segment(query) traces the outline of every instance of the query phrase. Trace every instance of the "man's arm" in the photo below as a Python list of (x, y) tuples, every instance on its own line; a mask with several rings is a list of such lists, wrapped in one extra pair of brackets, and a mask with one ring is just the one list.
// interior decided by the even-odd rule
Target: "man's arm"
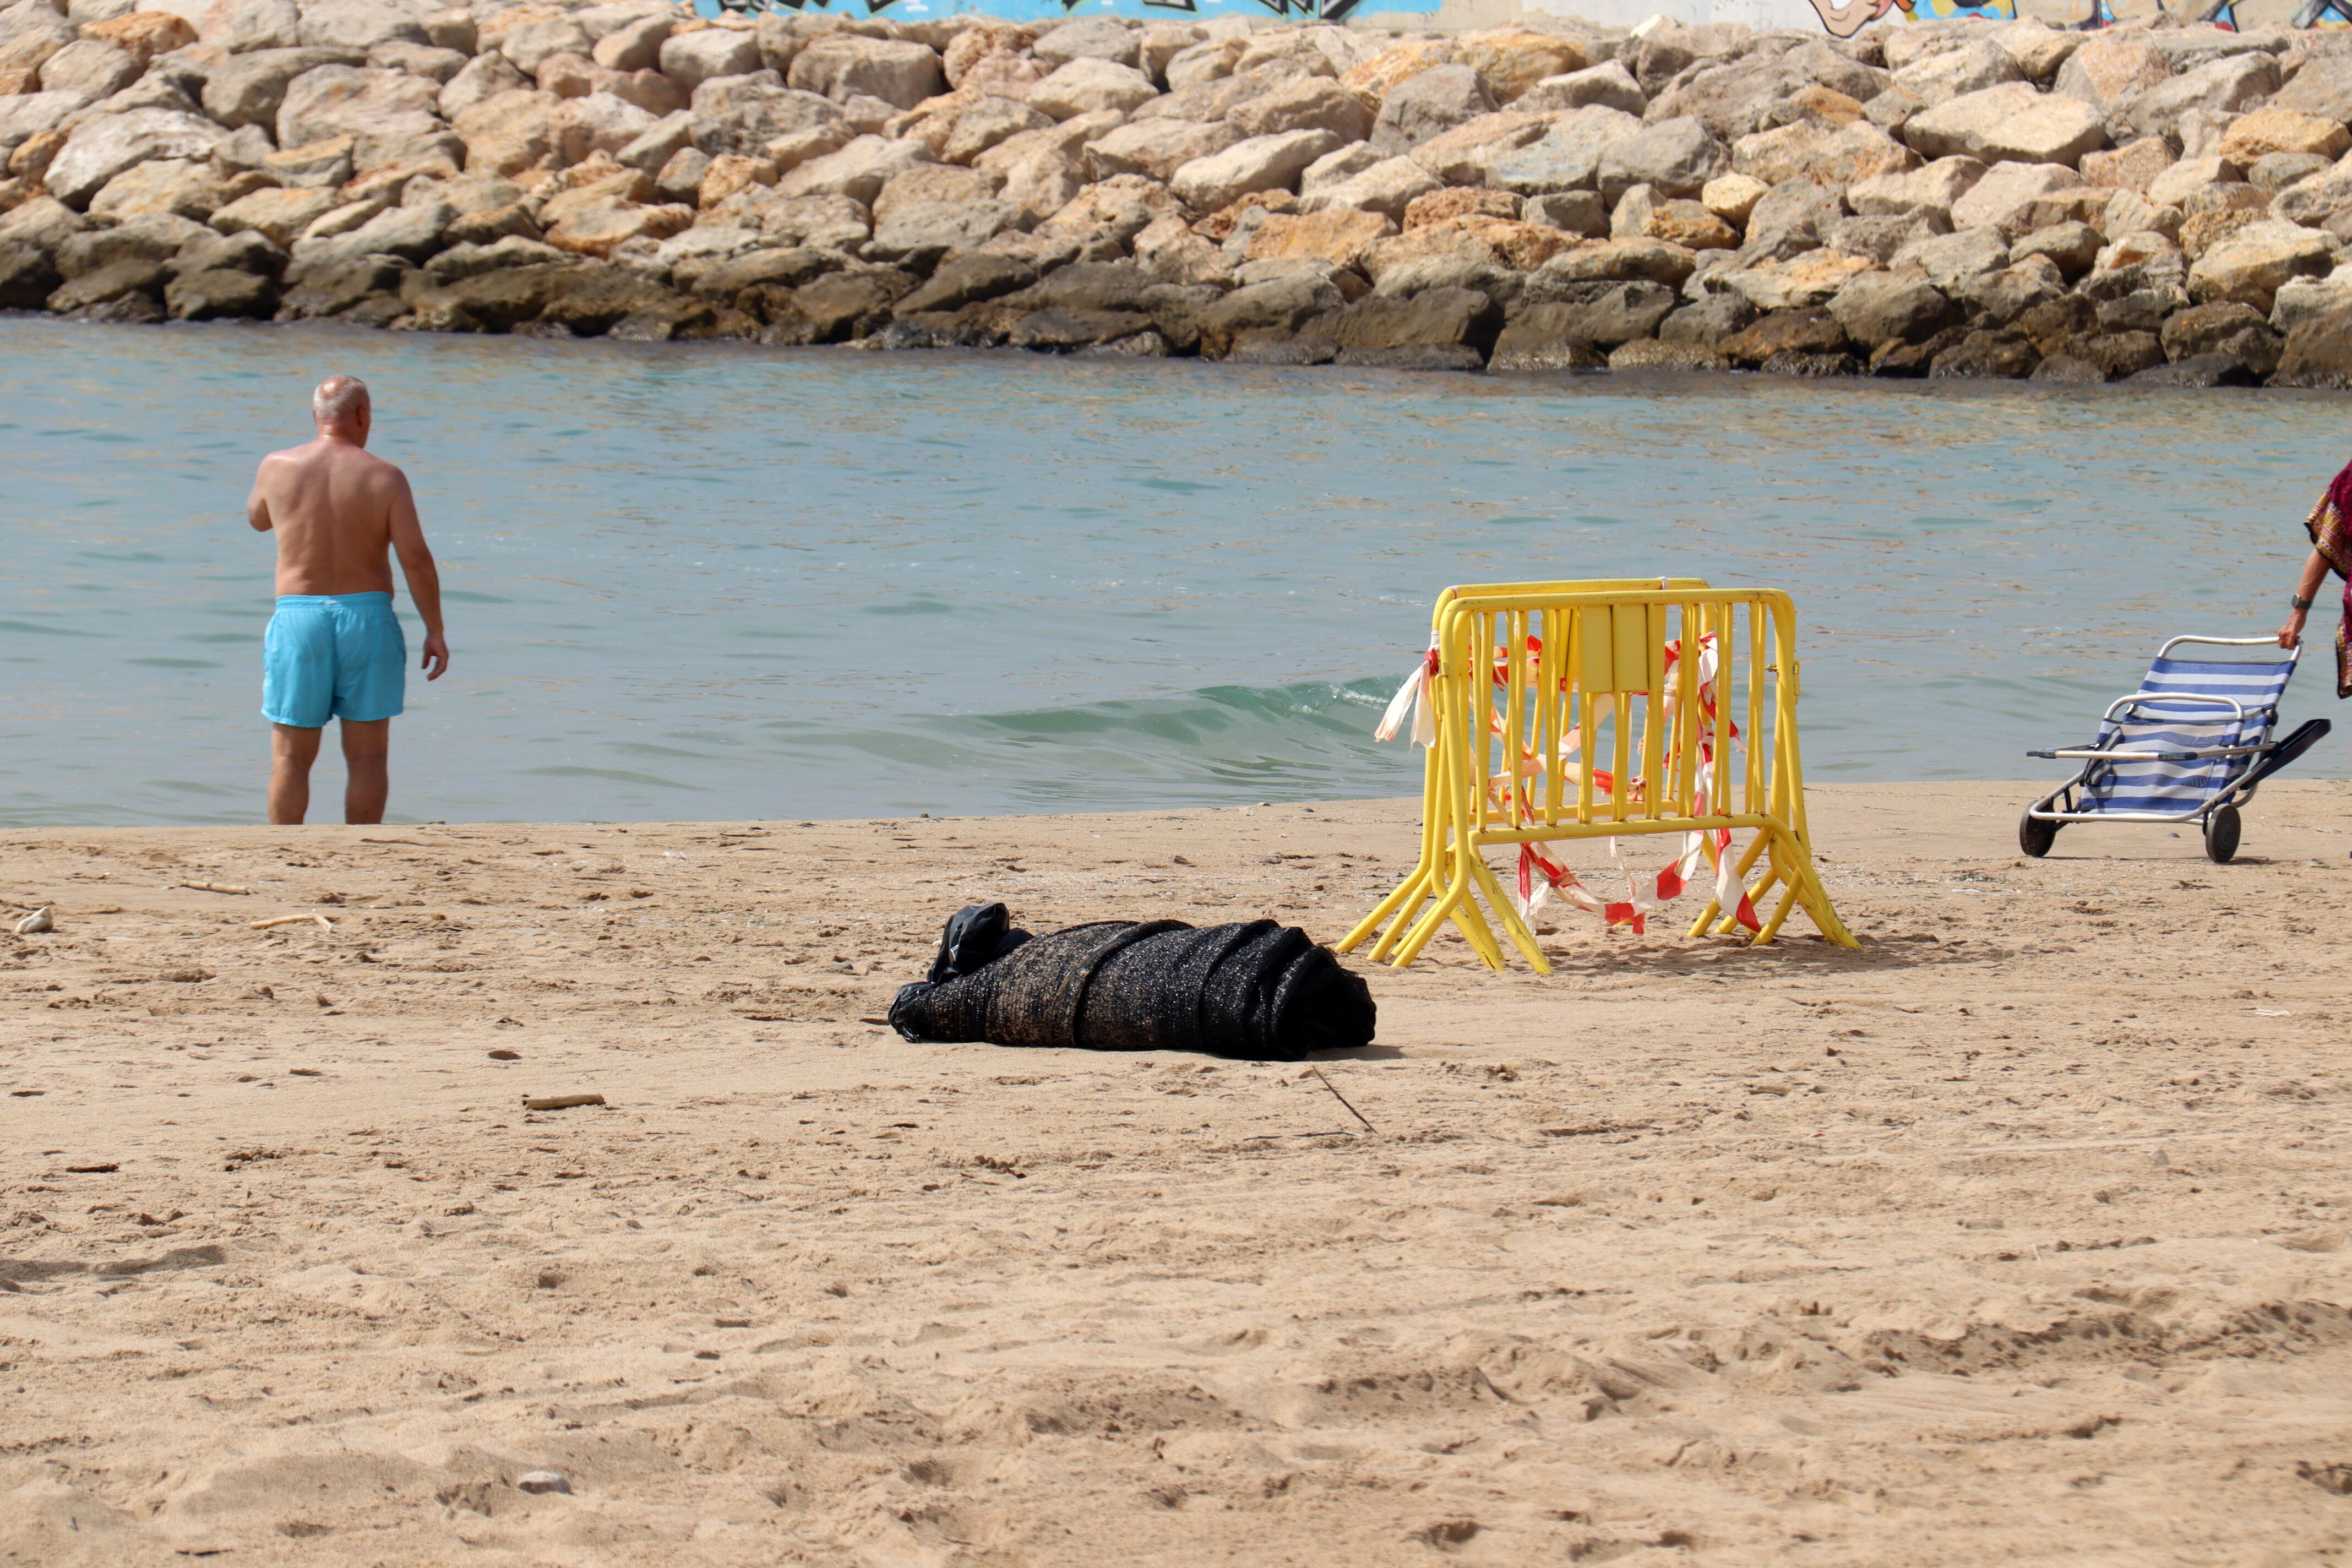
[(2315, 546), (2305, 563), (2293, 597), (2305, 607), (2291, 607), (2291, 614), (2278, 633), (2279, 647), (2290, 648), (2298, 646), (2308, 612), (2307, 606), (2315, 597), (2326, 579), (2329, 567), (2326, 558)]
[(426, 629), (421, 664), (428, 680), (437, 679), (446, 669), (450, 657), (445, 639), (437, 569), (425, 540), (408, 482), (400, 469), (393, 467), (390, 513), (391, 539), (417, 612)]
[(256, 479), (247, 501), (247, 518), (250, 527), (257, 531), (269, 531), (274, 527), (264, 491), (263, 477), (266, 473), (268, 461), (266, 458), (257, 470)]

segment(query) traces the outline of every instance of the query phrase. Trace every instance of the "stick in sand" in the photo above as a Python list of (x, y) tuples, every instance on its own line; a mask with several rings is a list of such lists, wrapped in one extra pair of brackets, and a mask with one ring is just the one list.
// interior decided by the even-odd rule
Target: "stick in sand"
[(540, 1097), (526, 1097), (524, 1100), (525, 1109), (530, 1110), (553, 1110), (586, 1106), (604, 1106), (606, 1102), (602, 1093), (583, 1093)]
[(1377, 1132), (1370, 1122), (1337, 1089), (1321, 1071), (1318, 1067), (1309, 1063), (1308, 1068), (1317, 1078), (1363, 1126), (1368, 1132)]
[(184, 881), (177, 885), (185, 889), (229, 895), (243, 896), (250, 895), (250, 889), (241, 885), (193, 881)]
[(312, 913), (284, 916), (248, 922), (248, 929), (261, 931), (307, 921), (315, 921), (322, 931), (331, 931), (331, 922), (324, 916)]

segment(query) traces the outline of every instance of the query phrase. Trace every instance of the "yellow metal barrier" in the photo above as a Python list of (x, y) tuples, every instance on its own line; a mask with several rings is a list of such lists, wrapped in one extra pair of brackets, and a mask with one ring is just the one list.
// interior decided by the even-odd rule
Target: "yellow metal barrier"
[[(1685, 867), (1703, 854), (1715, 862), (1716, 889), (1689, 934), (1751, 928), (1755, 943), (1769, 942), (1800, 905), (1831, 942), (1854, 947), (1819, 880), (1809, 847), (1796, 713), (1800, 685), (1791, 601), (1779, 591), (1713, 589), (1698, 579), (1650, 579), (1455, 586), (1442, 593), (1433, 610), (1431, 672), (1421, 698), (1433, 708), (1434, 737), (1426, 753), (1421, 853), (1413, 871), (1338, 946), (1348, 952), (1381, 930), (1370, 956), (1407, 966), (1450, 920), (1490, 967), (1503, 967), (1503, 949), (1478, 906), (1480, 893), (1513, 943), (1538, 973), (1552, 972), (1531, 931), (1482, 857), (1488, 846), (1517, 846), (1522, 863), (1601, 906), (1534, 847), (1566, 840), (1683, 834)], [(1644, 904), (1633, 900), (1605, 907), (1609, 919), (1638, 919)], [(1755, 833), (1744, 855), (1731, 858), (1730, 835)], [(1664, 898), (1682, 879), (1671, 868), (1657, 882)], [(1767, 919), (1754, 913), (1776, 887), (1780, 894)], [(1746, 881), (1761, 859), (1766, 871), (1751, 888)]]

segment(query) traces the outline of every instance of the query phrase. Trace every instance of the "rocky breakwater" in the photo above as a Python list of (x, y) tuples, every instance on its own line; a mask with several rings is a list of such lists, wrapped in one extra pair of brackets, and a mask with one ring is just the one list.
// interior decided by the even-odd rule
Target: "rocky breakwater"
[(400, 329), (1034, 351), (1433, 369), (1756, 368), (1785, 374), (2352, 384), (2352, 275), (2335, 277), (2352, 219), (2352, 34), (2133, 26), (2084, 35), (2027, 23), (1889, 26), (1853, 40), (1664, 23), (1636, 36), (1558, 19), (1444, 37), (1261, 22), (887, 22), (817, 15), (706, 20), (666, 1), (169, 0), (168, 9), (130, 9), (133, 0), (19, 0), (0, 13), (0, 305), (129, 323), (174, 318), (331, 319)]

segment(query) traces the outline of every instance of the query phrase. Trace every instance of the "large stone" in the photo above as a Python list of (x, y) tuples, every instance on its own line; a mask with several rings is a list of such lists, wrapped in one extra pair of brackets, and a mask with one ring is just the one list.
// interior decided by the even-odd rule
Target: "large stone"
[(296, 146), (348, 133), (355, 139), (354, 163), (362, 171), (387, 161), (411, 143), (430, 138), (448, 129), (437, 115), (438, 84), (395, 71), (324, 65), (290, 82), (277, 117), (277, 141), (281, 147)]
[(1032, 51), (1050, 70), (1081, 58), (1102, 58), (1132, 69), (1140, 67), (1140, 38), (1138, 31), (1112, 16), (1077, 18), (1053, 27), (1036, 39)]
[(1514, 100), (1514, 106), (1531, 112), (1549, 112), (1598, 105), (1638, 116), (1645, 110), (1648, 99), (1622, 61), (1612, 60), (1584, 69), (1538, 80), (1528, 92)]
[(2103, 118), (2087, 104), (2065, 95), (2042, 95), (2026, 83), (2010, 83), (1959, 97), (1909, 119), (1904, 129), (1905, 139), (1929, 159), (1963, 154), (1989, 163), (2010, 161), (2074, 165), (2083, 155), (2105, 144), (2106, 133)]
[(1952, 204), (1950, 215), (1955, 229), (1993, 226), (2011, 237), (2042, 225), (2027, 221), (2045, 197), (2056, 193), (2082, 188), (2082, 182), (2073, 170), (2063, 165), (2004, 163), (1995, 165), (1962, 196)]
[(1664, 241), (1649, 238), (1627, 238), (1576, 246), (1542, 262), (1539, 279), (1530, 282), (1554, 294), (1568, 286), (1591, 282), (1647, 279), (1680, 289), (1696, 269), (1697, 253)]
[(1990, 38), (1978, 40), (1916, 60), (1893, 73), (1894, 83), (1932, 108), (1965, 95), (2023, 79), (2023, 74), (2007, 50)]
[(167, 310), (173, 319), (194, 321), (222, 319), (268, 319), (276, 311), (279, 291), (275, 279), (245, 270), (214, 269), (182, 274), (166, 286), (164, 295)]
[(1772, 186), (1792, 180), (1808, 180), (1840, 187), (1916, 169), (1920, 161), (1916, 153), (1865, 121), (1833, 129), (1806, 120), (1742, 137), (1732, 148), (1732, 163), (1738, 172)]
[(2056, 75), (2053, 91), (2082, 102), (2104, 116), (2141, 93), (2169, 79), (2173, 72), (2170, 58), (2151, 46), (2145, 32), (2103, 31), (2095, 34), (2070, 56)]
[(88, 100), (107, 98), (138, 79), (144, 68), (142, 62), (131, 53), (94, 38), (82, 38), (50, 56), (40, 65), (38, 76), (41, 90), (73, 93)]
[(1340, 308), (1345, 302), (1338, 289), (1325, 278), (1308, 273), (1300, 273), (1238, 288), (1201, 311), (1198, 318), (1202, 353), (1212, 358), (1223, 357), (1242, 334), (1260, 332), (1295, 333), (1306, 321)]
[(67, 118), (84, 106), (84, 101), (76, 94), (36, 92), (0, 96), (0, 155), (11, 156), (29, 139), (59, 128)]
[(941, 264), (923, 285), (897, 302), (893, 314), (902, 319), (909, 315), (933, 311), (953, 311), (976, 301), (998, 298), (1025, 288), (1036, 281), (1034, 271), (1013, 258), (982, 253), (952, 256)]
[(1958, 313), (1948, 297), (1920, 278), (1873, 270), (1854, 275), (1829, 302), (1828, 308), (1852, 342), (1870, 350), (1888, 341), (1921, 341), (1956, 321)]
[(1336, 183), (1317, 187), (1299, 197), (1299, 212), (1316, 212), (1337, 207), (1354, 207), (1400, 219), (1412, 202), (1440, 188), (1435, 179), (1409, 156), (1385, 159)]
[[(141, 9), (85, 26), (81, 37), (108, 43), (134, 56), (142, 66), (152, 66), (157, 58), (195, 43), (195, 23), (165, 9)], [(192, 0), (179, 0), (182, 5)]]
[(2335, 265), (2337, 244), (2329, 235), (2275, 220), (2266, 220), (2243, 227), (2207, 248), (2189, 269), (2187, 288), (2196, 302), (2236, 301), (2267, 316), (2280, 287), (2294, 277), (2325, 276)]
[(1710, 276), (1710, 281), (1741, 295), (1761, 312), (1821, 306), (1835, 296), (1853, 278), (1871, 268), (1868, 259), (1815, 249), (1790, 259), (1753, 267), (1736, 267)]
[(1548, 117), (1504, 110), (1469, 121), (1421, 143), (1408, 154), (1443, 184), (1461, 185), (1486, 185), (1496, 164), (1544, 137), (1553, 123)]
[(2249, 165), (2266, 154), (2286, 153), (2318, 154), (2333, 161), (2352, 148), (2352, 133), (2336, 121), (2279, 108), (2273, 103), (2246, 113), (2234, 121), (2221, 140), (2219, 156)]
[(1954, 205), (1987, 175), (1986, 164), (1971, 156), (1944, 157), (1913, 171), (1880, 175), (1855, 184), (1846, 192), (1848, 205), (1857, 216), (1904, 216), (1927, 212), (1949, 221)]
[(1246, 137), (1299, 130), (1327, 130), (1345, 143), (1363, 142), (1370, 133), (1373, 118), (1372, 110), (1360, 96), (1328, 78), (1307, 77), (1285, 84), (1272, 91), (1248, 100), (1237, 108), (1232, 121)]
[(352, 178), (354, 139), (349, 136), (337, 136), (320, 142), (266, 153), (257, 167), (282, 187), (308, 190), (336, 190)]
[(1714, 134), (1728, 141), (1766, 129), (1774, 122), (1775, 109), (1808, 85), (1801, 73), (1789, 69), (1772, 52), (1761, 51), (1705, 68), (1680, 78), (1654, 98), (1644, 114), (1654, 120), (1681, 117), (1696, 118)]
[(2147, 193), (2151, 182), (2173, 163), (2175, 158), (2169, 144), (2161, 137), (2141, 137), (2112, 151), (2085, 153), (2077, 165), (2084, 180), (2090, 184)]
[(1066, 353), (1133, 337), (1151, 330), (1152, 317), (1139, 311), (1048, 309), (1029, 313), (1019, 321), (1009, 336), (1012, 346), (1037, 352)]
[(1172, 179), (1177, 169), (1185, 163), (1220, 153), (1245, 139), (1243, 131), (1229, 122), (1202, 123), (1186, 121), (1155, 118), (1132, 121), (1108, 133), (1086, 148), (1087, 165), (1096, 180), (1121, 174), (1139, 174), (1165, 183)]
[(1521, 26), (1506, 26), (1463, 33), (1455, 41), (1455, 58), (1476, 70), (1498, 106), (1517, 100), (1540, 82), (1585, 68), (1589, 58), (1583, 44), (1573, 38)]
[(251, 231), (259, 233), (280, 248), (288, 248), (309, 226), (339, 205), (340, 196), (333, 190), (271, 188), (255, 191), (214, 211), (209, 220), (212, 228), (225, 235)]
[(711, 79), (696, 89), (692, 102), (694, 145), (709, 155), (770, 153), (778, 140), (817, 133), (834, 152), (851, 140), (842, 111), (831, 100), (814, 93), (778, 86), (770, 79), (749, 77)]
[(1656, 333), (1662, 321), (1676, 308), (1677, 297), (1675, 289), (1654, 281), (1638, 280), (1611, 286), (1585, 302), (1538, 306), (1531, 309), (1549, 312), (1547, 329), (1564, 338), (1588, 343), (1605, 351)]
[(0, 310), (37, 310), (45, 308), (47, 298), (63, 282), (49, 254), (35, 247), (13, 241), (0, 240)]
[(1371, 245), (1398, 232), (1398, 226), (1383, 214), (1343, 207), (1312, 214), (1270, 215), (1249, 235), (1247, 258), (1254, 261), (1305, 259), (1328, 261), (1338, 267), (1359, 268)]
[(923, 44), (838, 32), (821, 35), (798, 50), (787, 74), (787, 86), (844, 102), (856, 96), (873, 97), (904, 110), (946, 89), (940, 56)]
[(2175, 136), (2181, 129), (2185, 117), (2200, 111), (2224, 117), (2249, 110), (2279, 89), (2278, 61), (2269, 54), (2257, 52), (2218, 59), (2140, 92), (2113, 112), (2118, 134)]
[(51, 293), (46, 302), (47, 310), (61, 314), (85, 310), (134, 293), (152, 297), (161, 293), (166, 274), (161, 262), (142, 257), (126, 257), (69, 279)]
[(1981, 325), (2004, 326), (2025, 312), (2065, 295), (2065, 279), (2057, 266), (2047, 258), (2034, 255), (1999, 270), (1979, 274), (1960, 282), (1958, 296), (1979, 318)]
[(1569, 335), (1565, 328), (1577, 318), (1583, 307), (1548, 301), (1529, 307), (1510, 320), (1498, 336), (1489, 358), (1489, 368), (1496, 372), (1594, 371), (1609, 367), (1609, 358), (1590, 342)]
[(2046, 256), (2070, 279), (2091, 269), (2105, 241), (2099, 231), (2085, 223), (2072, 221), (2043, 226), (2024, 235), (2011, 245), (2012, 260), (2021, 260), (2032, 256)]
[(44, 175), (49, 193), (79, 210), (113, 177), (136, 163), (158, 158), (207, 159), (227, 133), (215, 124), (197, 115), (163, 109), (141, 109), (84, 121), (74, 128)]
[(2341, 276), (2296, 278), (2278, 288), (2268, 323), (2282, 335), (2289, 335), (2307, 321), (2352, 310), (2352, 272)]
[(1746, 226), (1746, 242), (1740, 250), (1740, 264), (1752, 267), (1767, 261), (1788, 259), (1822, 246), (1830, 228), (1844, 215), (1836, 191), (1811, 181), (1794, 180), (1776, 186), (1755, 204)]
[(544, 237), (546, 243), (573, 254), (606, 258), (617, 247), (636, 238), (665, 239), (692, 226), (694, 209), (675, 204), (647, 205), (607, 195), (565, 211), (559, 220), (548, 224)]
[(756, 37), (749, 32), (713, 28), (672, 35), (661, 44), (657, 57), (659, 69), (690, 94), (706, 81), (750, 74), (763, 69), (763, 61)]
[(1055, 123), (1046, 115), (1014, 99), (984, 95), (958, 114), (934, 150), (934, 155), (945, 162), (968, 164), (987, 151), (1023, 132), (1049, 128)]
[(425, 44), (431, 40), (422, 21), (406, 7), (379, 0), (316, 0), (302, 11), (300, 42), (304, 45), (365, 51), (378, 44), (396, 40)]
[(467, 147), (466, 167), (471, 172), (499, 174), (517, 174), (539, 165), (550, 153), (549, 122), (558, 100), (552, 95), (526, 89), (500, 93), (459, 113), (451, 128)]
[(528, 89), (531, 81), (502, 56), (493, 53), (475, 57), (444, 85), (436, 102), (440, 114), (453, 122), (465, 111), (500, 94)]
[(1604, 199), (1613, 205), (1632, 185), (1647, 184), (1668, 196), (1696, 197), (1708, 180), (1730, 168), (1730, 156), (1725, 145), (1697, 120), (1686, 117), (1660, 121), (1623, 139), (1611, 142), (1601, 151), (1597, 168), (1598, 185)]
[(408, 268), (399, 260), (387, 255), (365, 255), (353, 259), (336, 258), (317, 266), (299, 268), (280, 302), (278, 315), (281, 320), (312, 319), (341, 315), (373, 298), (397, 291)]
[(918, 280), (900, 270), (886, 270), (874, 272), (837, 273), (820, 279), (795, 291), (794, 304), (812, 328), (811, 342), (829, 342), (862, 336), (887, 323), (893, 305), (911, 290)]
[(1502, 323), (1502, 314), (1484, 291), (1440, 287), (1405, 298), (1374, 295), (1317, 318), (1306, 330), (1339, 343), (1346, 363), (1346, 351), (1466, 346), (1481, 353), (1493, 343)]
[(594, 63), (608, 69), (629, 71), (659, 68), (660, 48), (677, 26), (676, 16), (657, 13), (640, 16), (608, 32), (594, 41), (591, 56)]
[(35, 25), (24, 26), (13, 34), (0, 30), (0, 97), (13, 96), (36, 87), (40, 66), (77, 40), (73, 30), (60, 24)]
[(865, 252), (868, 258), (889, 260), (923, 257), (934, 259), (948, 253), (975, 250), (997, 234), (1018, 226), (1021, 211), (1009, 204), (992, 200), (918, 203), (884, 216), (877, 215), (872, 237)]
[(1495, 158), (1486, 171), (1486, 184), (1526, 196), (1598, 188), (1601, 160), (1607, 148), (1642, 133), (1642, 121), (1614, 108), (1590, 106), (1554, 116), (1542, 139)]
[(35, 196), (5, 215), (0, 215), (0, 243), (22, 245), (39, 251), (51, 256), (68, 240), (96, 226), (88, 218), (48, 195)]
[(2279, 368), (2283, 342), (2263, 315), (2242, 302), (2225, 301), (2190, 306), (2168, 319), (2159, 335), (2168, 358), (2176, 362), (2213, 355), (2221, 355), (2246, 370), (2252, 380), (2265, 380)]
[(553, 163), (560, 168), (580, 163), (595, 153), (617, 154), (656, 123), (653, 114), (611, 93), (597, 92), (560, 101), (548, 114), (547, 135)]
[(251, 124), (273, 129), (289, 88), (295, 79), (320, 67), (332, 65), (357, 66), (363, 58), (356, 50), (297, 47), (257, 50), (236, 55), (212, 73), (203, 88), (203, 107), (209, 116), (232, 130)]
[(1160, 95), (1148, 78), (1134, 69), (1098, 58), (1077, 58), (1059, 68), (1026, 92), (1025, 102), (1058, 121), (1106, 110), (1128, 113)]
[(292, 0), (236, 0), (228, 14), (226, 44), (232, 52), (296, 47), (300, 44), (300, 11)]
[(781, 177), (776, 187), (782, 195), (842, 195), (870, 205), (891, 178), (928, 160), (927, 150), (919, 142), (895, 142), (877, 136), (860, 136), (835, 153), (805, 163)]
[(2021, 379), (2032, 374), (2040, 360), (2031, 342), (2023, 334), (2013, 331), (1981, 331), (1969, 332), (1957, 343), (1936, 355), (1929, 374), (1935, 378), (1980, 378)]
[(434, 203), (385, 209), (348, 232), (331, 237), (298, 240), (292, 248), (296, 263), (306, 269), (369, 255), (394, 256), (411, 262), (422, 261), (447, 246), (446, 231), (456, 214), (446, 204)]
[(152, 160), (122, 172), (93, 196), (88, 209), (93, 217), (117, 222), (166, 211), (201, 223), (221, 205), (260, 186), (261, 179), (250, 174), (224, 178), (210, 161)]
[(1444, 132), (1496, 110), (1496, 105), (1489, 88), (1472, 66), (1445, 63), (1420, 72), (1391, 88), (1382, 100), (1371, 138), (1375, 150), (1386, 154), (1402, 153)]
[(1978, 228), (1915, 240), (1892, 258), (1891, 270), (1915, 268), (1947, 294), (1958, 293), (1968, 279), (2008, 266), (2011, 254), (2004, 236), (1990, 228)]
[(2273, 99), (2268, 107), (2352, 124), (2352, 55), (2317, 55), (2307, 59)]
[(1248, 139), (1207, 157), (1192, 160), (1179, 167), (1169, 187), (1192, 210), (1203, 213), (1215, 211), (1247, 195), (1264, 191), (1294, 189), (1306, 168), (1319, 158), (1338, 149), (1339, 141), (1326, 131), (1299, 131)]

